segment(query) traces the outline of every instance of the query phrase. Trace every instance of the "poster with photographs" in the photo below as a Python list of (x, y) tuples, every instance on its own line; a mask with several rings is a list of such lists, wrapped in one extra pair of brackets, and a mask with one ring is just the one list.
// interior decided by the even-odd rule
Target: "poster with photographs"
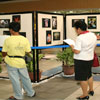
[(57, 17), (53, 16), (52, 19), (52, 29), (57, 29)]
[(72, 27), (74, 27), (75, 22), (80, 21), (86, 22), (85, 21), (85, 19), (72, 19)]
[(97, 40), (100, 40), (100, 32), (92, 32), (96, 34), (97, 38)]
[(43, 18), (42, 21), (42, 27), (45, 28), (50, 28), (51, 26), (50, 19), (47, 18)]
[(46, 44), (51, 44), (52, 40), (52, 35), (51, 31), (46, 31)]
[(21, 23), (21, 19), (20, 15), (15, 15), (13, 16), (12, 17), (12, 21), (15, 22)]
[(96, 29), (97, 27), (97, 20), (96, 16), (90, 16), (92, 17), (88, 17), (88, 29)]
[(0, 19), (0, 28), (9, 28), (10, 20), (11, 19)]
[(53, 40), (55, 41), (56, 40), (60, 40), (60, 32), (53, 32)]

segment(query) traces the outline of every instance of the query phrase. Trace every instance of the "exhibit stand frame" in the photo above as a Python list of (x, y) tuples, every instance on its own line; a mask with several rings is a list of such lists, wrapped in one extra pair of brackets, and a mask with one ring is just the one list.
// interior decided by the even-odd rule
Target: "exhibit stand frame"
[[(9, 16), (13, 15), (28, 14), (32, 14), (32, 20), (31, 18), (32, 24), (32, 34), (30, 34), (32, 38), (31, 39), (28, 37), (26, 37), (30, 40), (28, 41), (32, 40), (31, 43), (32, 48), (31, 46), (31, 48), (33, 52), (33, 77), (34, 79), (33, 82), (38, 82), (43, 80), (45, 79), (39, 80), (39, 62), (38, 55), (39, 57), (38, 50), (44, 49), (55, 48), (62, 48), (69, 47), (65, 45), (65, 46), (63, 45), (64, 33), (65, 33), (64, 30), (64, 16), (63, 14), (59, 14), (46, 12), (36, 12), (36, 37), (35, 39), (34, 26), (34, 20), (35, 12), (31, 11), (33, 12), (28, 11), (30, 12), (23, 12), (7, 13), (0, 13), (0, 16)], [(39, 41), (38, 36), (39, 36), (38, 31), (38, 14), (45, 14), (49, 16), (50, 14), (52, 19), (50, 20), (56, 20), (54, 23), (55, 27), (52, 26), (54, 25), (51, 25), (53, 29), (54, 33), (55, 34), (58, 36), (56, 37), (55, 35), (54, 40), (54, 43), (50, 45), (48, 42), (48, 45), (38, 45), (39, 42), (38, 39)], [(29, 18), (27, 17), (27, 20), (25, 20), (26, 22)], [(2, 30), (0, 30), (2, 34), (3, 36)], [(46, 77), (48, 78), (52, 77), (51, 75), (50, 77)], [(4, 18), (5, 20), (5, 18), (5, 17), (2, 18), (0, 17), (2, 19)], [(37, 72), (35, 70), (36, 68), (37, 70)], [(37, 76), (37, 78), (36, 80), (35, 78)], [(7, 77), (3, 77), (1, 78), (5, 78)], [(7, 20), (8, 19), (10, 18), (6, 18)], [(61, 24), (59, 24), (60, 22), (61, 21)], [(58, 20), (60, 19), (61, 17), (61, 20)], [(37, 62), (37, 63), (35, 62), (36, 60)], [(36, 73), (38, 74), (36, 76)], [(35, 42), (36, 39), (36, 44)], [(55, 75), (57, 74), (56, 72)], [(11, 20), (10, 22), (12, 22)], [(52, 21), (51, 23), (53, 23)], [(30, 28), (30, 25), (29, 26)], [(63, 26), (60, 26), (61, 25)], [(3, 28), (4, 30), (4, 27)]]
[[(26, 12), (21, 12), (7, 13), (0, 13), (0, 19), (4, 20), (5, 21), (9, 20), (9, 22), (16, 21), (14, 22), (18, 22), (22, 25), (26, 25), (24, 26), (25, 27), (21, 26), (21, 30), (26, 31), (26, 34), (22, 34), (27, 37), (32, 47), (35, 47), (35, 42), (34, 27), (34, 11), (28, 11)], [(35, 77), (35, 49), (32, 49), (33, 55), (33, 78), (34, 78), (33, 82), (36, 82)], [(0, 35), (4, 35), (2, 30), (6, 30), (8, 35), (10, 33), (7, 31), (10, 31), (6, 28), (8, 28), (6, 24), (6, 26), (2, 26), (1, 24), (0, 28), (0, 30), (1, 28), (0, 33), (3, 33)], [(9, 78), (7, 77), (0, 77), (1, 78)], [(2, 49), (3, 48), (0, 48), (0, 52)], [(22, 31), (21, 33), (23, 33)]]
[[(37, 49), (36, 50), (37, 67), (37, 80), (38, 82), (49, 78), (53, 76), (54, 76), (54, 75), (48, 77), (41, 80), (39, 80), (39, 67), (40, 69), (39, 64), (39, 57), (38, 59), (39, 55), (39, 50), (53, 48), (63, 48), (65, 47), (61, 45), (63, 45), (64, 33), (64, 16), (63, 14), (53, 13), (45, 12), (37, 11), (36, 14), (36, 47), (40, 47)], [(45, 39), (47, 32), (47, 30), (49, 30), (50, 34), (52, 33), (51, 40), (52, 42), (51, 43), (47, 43), (47, 40)], [(58, 37), (58, 41), (55, 41), (54, 38), (54, 32), (56, 32), (60, 33), (60, 37), (61, 35), (60, 39), (61, 39), (59, 43), (59, 35)], [(53, 18), (54, 18), (56, 19), (57, 17), (57, 21), (56, 24), (57, 22), (56, 28), (53, 28)], [(48, 21), (47, 26), (44, 25), (44, 21), (46, 18), (47, 23)], [(58, 74), (59, 73), (55, 73), (55, 75)], [(61, 21), (61, 24), (59, 24), (60, 22)], [(60, 19), (61, 17), (61, 20), (58, 20)], [(52, 31), (51, 33), (50, 31)], [(67, 45), (66, 47), (68, 47)], [(61, 25), (63, 26), (60, 26)], [(43, 35), (40, 35), (41, 34)]]
[[(74, 40), (76, 39), (75, 33), (74, 29), (72, 25), (72, 19), (74, 19), (75, 16), (75, 19), (79, 19), (77, 18), (81, 19), (80, 15), (81, 16), (85, 16), (81, 18), (83, 18), (83, 22), (85, 18), (85, 22), (89, 24), (90, 26), (90, 22), (88, 22), (92, 19), (93, 19), (94, 25), (91, 27), (88, 26), (88, 30), (93, 32), (98, 31), (100, 31), (98, 20), (99, 19), (100, 21), (99, 15), (100, 17), (100, 13), (93, 13), (77, 14), (66, 14), (68, 15), (54, 13), (44, 12), (37, 11), (36, 14), (36, 49), (35, 47), (36, 51), (36, 55), (37, 65), (36, 63), (37, 69), (37, 82), (44, 80), (43, 78), (42, 80), (40, 79), (39, 81), (39, 67), (40, 69), (39, 60), (39, 50), (53, 48), (62, 48), (63, 51), (64, 49), (69, 47), (69, 46), (65, 44), (64, 46), (63, 40), (66, 39), (70, 38)], [(55, 42), (55, 44), (53, 40), (53, 38), (55, 37), (50, 36), (52, 37), (51, 40), (52, 41), (53, 41), (53, 42), (48, 43), (46, 37), (47, 39), (46, 35), (47, 36), (46, 34), (48, 33), (47, 31), (48, 29), (50, 34), (54, 32), (50, 32), (50, 30), (55, 32), (55, 27), (54, 29), (52, 28), (53, 24), (52, 21), (51, 22), (51, 23), (50, 25), (50, 20), (52, 20), (52, 19), (53, 18), (58, 18), (56, 17), (60, 15), (61, 16), (63, 16), (63, 22), (62, 20), (63, 26), (58, 26), (64, 29), (63, 30), (62, 34), (63, 34), (61, 42)], [(98, 40), (98, 42), (97, 46), (100, 47), (100, 40)], [(53, 75), (51, 76), (50, 76), (46, 78), (45, 79), (47, 79), (53, 76), (55, 75)], [(71, 17), (73, 18), (70, 19), (67, 18), (71, 16)], [(46, 23), (44, 25), (44, 21), (45, 19)], [(95, 22), (96, 20), (96, 25), (98, 26), (95, 26)], [(59, 31), (58, 29), (57, 32)], [(57, 73), (54, 74), (56, 75)], [(98, 18), (97, 16), (98, 14)], [(57, 22), (59, 22), (58, 20)], [(70, 20), (71, 22), (69, 22)], [(71, 25), (68, 25), (69, 24)]]
[[(33, 78), (34, 78), (33, 82), (39, 82), (43, 80), (47, 79), (53, 76), (55, 76), (53, 75), (39, 80), (39, 67), (40, 69), (39, 60), (39, 50), (57, 48), (62, 48), (62, 50), (63, 50), (68, 47), (69, 47), (68, 45), (64, 45), (63, 40), (66, 39), (70, 38), (74, 40), (76, 39), (75, 31), (74, 30), (73, 25), (74, 21), (79, 19), (80, 20), (84, 21), (91, 26), (88, 26), (88, 30), (93, 32), (97, 32), (98, 38), (100, 35), (100, 29), (99, 25), (100, 19), (100, 13), (94, 13), (76, 14), (67, 14), (67, 15), (55, 13), (44, 12), (36, 11), (38, 12), (31, 11), (27, 12), (23, 12), (7, 13), (0, 13), (0, 19), (3, 19), (1, 20), (8, 19), (4, 21), (9, 21), (9, 19), (10, 17), (10, 20), (14, 20), (14, 17), (18, 16), (19, 20), (20, 19), (19, 15), (26, 14), (26, 15), (25, 19), (24, 18), (18, 21), (20, 22), (25, 20), (26, 23), (26, 24), (22, 24), (25, 25), (27, 24), (27, 22), (30, 22), (27, 27), (30, 30), (26, 30), (26, 29), (27, 28), (22, 26), (23, 29), (21, 30), (23, 34), (24, 28), (26, 31), (26, 36), (29, 40), (31, 45), (31, 47), (33, 54)], [(8, 34), (10, 33), (6, 32), (9, 30), (5, 28), (8, 26), (0, 26), (0, 34), (4, 35), (3, 34), (3, 30)], [(36, 33), (35, 35), (34, 26), (34, 17), (36, 13)], [(96, 46), (100, 47), (100, 39), (98, 39), (98, 45)], [(91, 20), (93, 20), (94, 25), (92, 27), (91, 24)], [(9, 17), (7, 18), (3, 16), (11, 16)], [(26, 16), (29, 14), (30, 18)], [(0, 77), (1, 78), (7, 78), (5, 77)], [(55, 73), (55, 75), (58, 74), (58, 73)], [(37, 79), (35, 78), (37, 75)], [(0, 50), (1, 52), (1, 47)], [(62, 72), (58, 72), (60, 73)]]

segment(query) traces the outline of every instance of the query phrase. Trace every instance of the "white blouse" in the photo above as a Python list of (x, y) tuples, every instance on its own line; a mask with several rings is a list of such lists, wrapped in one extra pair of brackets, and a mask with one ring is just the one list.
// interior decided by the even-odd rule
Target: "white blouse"
[(79, 50), (81, 52), (78, 54), (74, 54), (74, 59), (79, 60), (85, 60), (86, 61), (93, 60), (94, 56), (94, 50), (96, 46), (97, 40), (97, 38), (95, 34), (91, 32), (87, 32), (89, 33), (79, 35), (76, 40), (75, 47), (74, 48), (75, 50)]

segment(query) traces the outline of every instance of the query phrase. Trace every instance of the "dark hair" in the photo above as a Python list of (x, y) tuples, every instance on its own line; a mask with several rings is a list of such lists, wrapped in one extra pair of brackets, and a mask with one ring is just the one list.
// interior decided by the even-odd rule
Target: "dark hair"
[(19, 32), (20, 28), (20, 23), (16, 22), (11, 22), (9, 25), (9, 29), (11, 29), (15, 32)]
[(82, 31), (86, 31), (87, 29), (87, 24), (83, 21), (76, 21), (74, 25), (74, 26), (77, 30), (79, 27)]

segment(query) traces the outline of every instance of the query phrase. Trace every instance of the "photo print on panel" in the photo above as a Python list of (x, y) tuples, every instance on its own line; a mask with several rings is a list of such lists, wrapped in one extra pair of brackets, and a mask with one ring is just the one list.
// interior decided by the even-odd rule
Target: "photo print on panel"
[(12, 17), (12, 21), (15, 22), (21, 23), (21, 16), (19, 15), (15, 15), (13, 16)]
[(52, 17), (52, 29), (57, 29), (57, 17), (53, 16)]
[(72, 19), (72, 27), (74, 27), (75, 22), (80, 21), (86, 22), (85, 21), (85, 19)]
[(3, 35), (11, 35), (10, 31), (3, 31)]
[(48, 31), (46, 31), (46, 44), (51, 44), (52, 42), (52, 34), (50, 30)]
[(10, 20), (11, 19), (0, 19), (0, 28), (9, 28)]
[(46, 18), (42, 18), (42, 27), (45, 28), (50, 28), (51, 26), (50, 19)]
[(96, 37), (97, 35), (97, 40), (100, 40), (100, 32), (92, 32), (95, 33)]
[[(11, 35), (10, 31), (3, 31), (3, 35)], [(26, 32), (19, 32), (19, 34), (25, 37), (26, 37)]]
[(60, 32), (53, 32), (53, 39), (54, 41), (59, 40), (60, 40)]
[(96, 16), (91, 16), (89, 17), (88, 18), (88, 29), (96, 29), (97, 27), (97, 20)]
[(26, 32), (19, 32), (19, 34), (25, 37), (26, 37)]

